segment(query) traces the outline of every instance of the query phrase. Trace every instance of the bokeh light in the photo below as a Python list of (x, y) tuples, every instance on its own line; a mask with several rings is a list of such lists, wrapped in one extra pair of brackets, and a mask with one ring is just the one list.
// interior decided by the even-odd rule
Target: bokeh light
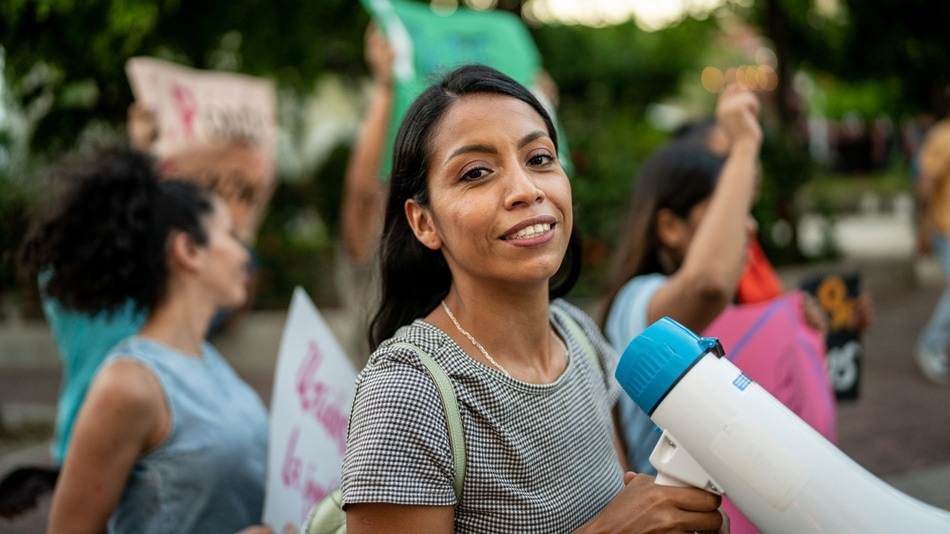
[(718, 67), (708, 66), (702, 70), (701, 82), (705, 90), (713, 93), (717, 93), (721, 91), (725, 83), (725, 77), (723, 73)]
[(465, 5), (475, 10), (487, 10), (495, 8), (497, 5), (497, 0), (465, 0)]
[(660, 30), (683, 19), (687, 15), (702, 17), (706, 16), (716, 8), (723, 4), (725, 0), (528, 0), (522, 8), (522, 15), (531, 23), (582, 25), (593, 27), (601, 27), (620, 24), (634, 19), (639, 27), (646, 31)]
[(431, 0), (430, 5), (432, 10), (437, 14), (444, 16), (448, 16), (455, 12), (459, 8), (458, 0)]
[(774, 91), (778, 84), (778, 76), (776, 71), (772, 66), (762, 64), (758, 65), (741, 65), (729, 68), (723, 73), (718, 67), (708, 66), (703, 69), (701, 76), (701, 83), (704, 89), (713, 93), (719, 93), (726, 84), (735, 83), (746, 89), (761, 91)]

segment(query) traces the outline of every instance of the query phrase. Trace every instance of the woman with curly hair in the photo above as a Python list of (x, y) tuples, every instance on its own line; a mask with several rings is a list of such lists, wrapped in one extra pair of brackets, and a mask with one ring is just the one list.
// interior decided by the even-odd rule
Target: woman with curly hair
[(241, 304), (246, 297), (245, 280), (248, 251), (235, 236), (228, 211), (218, 197), (189, 182), (160, 179), (150, 158), (131, 149), (112, 147), (69, 157), (55, 168), (69, 182), (49, 213), (39, 219), (24, 243), (24, 261), (34, 275), (45, 272), (44, 292), (63, 306), (85, 314), (108, 314), (131, 305), (148, 313), (142, 329), (113, 348), (97, 372), (76, 420), (68, 452), (54, 492), (48, 528), (50, 532), (233, 532), (247, 528), (247, 532), (269, 532), (265, 527), (248, 527), (259, 523), (263, 501), (267, 438), (267, 413), (257, 394), (243, 382), (204, 337), (216, 310)]

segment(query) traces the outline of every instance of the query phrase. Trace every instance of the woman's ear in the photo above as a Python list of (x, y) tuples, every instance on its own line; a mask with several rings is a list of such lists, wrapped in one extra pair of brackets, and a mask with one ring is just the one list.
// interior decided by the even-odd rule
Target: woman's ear
[(190, 271), (197, 270), (200, 266), (200, 248), (191, 236), (184, 232), (179, 231), (174, 233), (170, 238), (170, 262), (183, 268)]
[(411, 228), (417, 239), (426, 247), (433, 250), (439, 250), (442, 246), (442, 240), (437, 230), (434, 225), (429, 212), (413, 200), (410, 199), (405, 202), (404, 207), (406, 217)]
[(684, 225), (682, 220), (678, 217), (668, 208), (660, 208), (656, 214), (656, 229), (657, 237), (661, 245), (671, 249), (678, 250), (683, 242), (684, 236)]

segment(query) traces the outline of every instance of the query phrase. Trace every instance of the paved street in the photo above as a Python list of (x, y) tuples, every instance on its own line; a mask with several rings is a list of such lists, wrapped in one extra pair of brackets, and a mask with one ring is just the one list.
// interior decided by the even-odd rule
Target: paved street
[[(920, 283), (915, 275), (913, 262), (909, 258), (910, 229), (895, 220), (883, 227), (878, 219), (875, 224), (862, 224), (860, 220), (845, 221), (840, 227), (849, 234), (848, 258), (834, 264), (785, 269), (780, 272), (787, 285), (793, 285), (805, 274), (830, 271), (858, 271), (874, 300), (876, 322), (863, 339), (865, 349), (860, 398), (839, 403), (839, 447), (855, 461), (905, 494), (950, 510), (950, 389), (932, 385), (919, 374), (910, 354), (917, 335), (943, 289), (943, 282)], [(46, 446), (57, 393), (60, 365), (48, 330), (42, 321), (6, 321), (0, 322), (0, 477), (15, 466), (48, 462)], [(236, 330), (214, 341), (243, 377), (268, 401), (271, 393), (272, 370), (284, 320), (284, 312), (254, 312)], [(0, 531), (12, 533), (43, 533), (49, 503), (45, 499), (37, 510), (14, 522), (0, 520)], [(343, 328), (336, 310), (321, 310), (333, 328)], [(873, 231), (854, 231), (863, 227)]]

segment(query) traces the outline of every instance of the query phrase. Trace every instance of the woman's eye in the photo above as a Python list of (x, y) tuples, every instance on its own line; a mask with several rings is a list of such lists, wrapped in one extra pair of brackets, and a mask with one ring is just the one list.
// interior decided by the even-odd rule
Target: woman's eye
[(543, 166), (552, 163), (554, 160), (553, 156), (546, 154), (537, 154), (530, 157), (527, 164), (534, 166)]
[(479, 167), (468, 170), (464, 173), (461, 178), (462, 180), (469, 181), (477, 180), (484, 177), (488, 175), (490, 171), (483, 167)]

